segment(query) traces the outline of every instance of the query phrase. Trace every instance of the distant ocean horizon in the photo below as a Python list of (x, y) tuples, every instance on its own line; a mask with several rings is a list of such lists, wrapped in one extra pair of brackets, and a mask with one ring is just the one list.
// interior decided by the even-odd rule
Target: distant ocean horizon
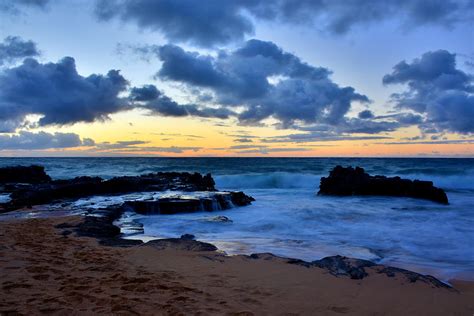
[[(86, 175), (106, 178), (155, 172), (176, 171), (211, 173), (219, 190), (241, 190), (257, 199), (251, 206), (212, 213), (201, 213), (147, 216), (130, 214), (128, 220), (134, 220), (144, 225), (144, 233), (128, 237), (144, 239), (180, 236), (185, 233), (194, 234), (200, 240), (212, 242), (229, 254), (264, 252), (270, 252), (282, 256), (313, 260), (336, 254), (366, 259), (419, 272), (432, 274), (446, 280), (452, 278), (474, 279), (474, 158), (307, 158), (283, 158), (269, 157), (247, 158), (217, 157), (181, 158), (151, 157), (105, 157), (5, 158), (1, 157), (0, 166), (41, 164), (54, 180)], [(320, 178), (327, 175), (335, 165), (363, 167), (368, 173), (375, 175), (398, 176), (403, 178), (429, 180), (446, 191), (450, 204), (446, 206), (423, 200), (388, 197), (327, 197), (317, 196)], [(223, 223), (208, 221), (212, 216), (227, 216), (233, 222)], [(94, 198), (93, 203), (111, 203), (114, 197)], [(85, 205), (93, 200), (83, 199), (78, 204)]]

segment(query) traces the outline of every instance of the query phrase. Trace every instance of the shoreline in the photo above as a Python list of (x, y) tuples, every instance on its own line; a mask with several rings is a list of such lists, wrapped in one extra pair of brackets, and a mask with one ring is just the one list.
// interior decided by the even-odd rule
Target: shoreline
[(0, 222), (0, 232), (3, 242), (0, 248), (0, 266), (3, 294), (0, 299), (0, 313), (15, 312), (26, 314), (46, 312), (60, 314), (68, 312), (113, 314), (152, 314), (158, 311), (164, 314), (275, 314), (293, 313), (298, 314), (364, 314), (376, 312), (394, 315), (411, 313), (431, 315), (456, 314), (471, 314), (474, 308), (474, 282), (452, 280), (453, 289), (420, 280), (413, 282), (398, 269), (389, 274), (380, 273), (378, 265), (364, 268), (368, 276), (361, 279), (353, 279), (298, 260), (291, 262), (287, 259), (268, 254), (227, 256), (218, 252), (196, 247), (200, 242), (189, 242), (185, 249), (180, 242), (165, 245), (161, 242), (113, 247), (100, 244), (99, 239), (83, 236), (74, 229), (85, 222), (85, 217), (70, 216), (38, 219), (13, 219)]

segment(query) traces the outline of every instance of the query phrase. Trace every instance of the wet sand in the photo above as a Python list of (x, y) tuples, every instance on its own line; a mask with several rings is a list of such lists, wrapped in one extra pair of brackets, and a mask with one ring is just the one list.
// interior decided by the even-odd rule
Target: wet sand
[(284, 260), (270, 255), (255, 259), (245, 256), (227, 256), (213, 252), (196, 252), (171, 249), (160, 250), (144, 245), (126, 248), (102, 246), (93, 238), (62, 234), (64, 230), (55, 228), (56, 224), (81, 222), (81, 217), (64, 217), (60, 218), (11, 220), (0, 222), (0, 315), (19, 314), (31, 315), (44, 314), (72, 315), (76, 314), (157, 315), (164, 314), (181, 315), (253, 315), (343, 315), (472, 315), (474, 311), (474, 282), (451, 280), (454, 289), (439, 288), (424, 282), (411, 283), (405, 276), (397, 274), (393, 277), (378, 273), (375, 268), (367, 269), (369, 276), (361, 280), (353, 280), (347, 277), (337, 277), (320, 268), (289, 264)]

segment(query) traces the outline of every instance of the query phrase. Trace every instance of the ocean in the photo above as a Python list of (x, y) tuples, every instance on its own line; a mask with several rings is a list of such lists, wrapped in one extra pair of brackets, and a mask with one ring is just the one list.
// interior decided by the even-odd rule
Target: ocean
[[(216, 187), (221, 190), (241, 190), (257, 199), (251, 206), (209, 213), (200, 213), (148, 216), (128, 214), (127, 222), (132, 220), (143, 224), (144, 233), (130, 234), (129, 238), (149, 239), (180, 236), (185, 233), (194, 234), (198, 240), (210, 242), (229, 254), (247, 254), (259, 252), (269, 252), (282, 256), (302, 259), (309, 261), (336, 254), (365, 259), (422, 273), (431, 274), (445, 280), (457, 278), (474, 280), (474, 159), (390, 158), (0, 158), (0, 166), (37, 164), (45, 166), (47, 172), (55, 179), (68, 178), (81, 175), (100, 176), (104, 178), (162, 171), (182, 171), (211, 173), (216, 181)], [(350, 166), (362, 166), (368, 173), (390, 176), (398, 175), (404, 178), (430, 180), (437, 186), (446, 190), (450, 203), (446, 206), (423, 200), (387, 197), (329, 197), (317, 196), (320, 178), (327, 175), (335, 165)], [(214, 216), (227, 216), (232, 222), (211, 221)], [(77, 205), (87, 205), (88, 199), (82, 199)], [(95, 198), (94, 203), (100, 202), (100, 198)], [(136, 193), (128, 198), (137, 197)]]

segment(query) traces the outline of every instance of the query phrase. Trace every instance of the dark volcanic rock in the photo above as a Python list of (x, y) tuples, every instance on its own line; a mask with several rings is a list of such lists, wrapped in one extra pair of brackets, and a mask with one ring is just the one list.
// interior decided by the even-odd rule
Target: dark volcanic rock
[(371, 267), (375, 266), (375, 263), (365, 260), (348, 258), (340, 256), (333, 256), (331, 257), (326, 257), (320, 260), (314, 261), (313, 260), (312, 264), (320, 268), (328, 270), (333, 274), (337, 276), (340, 275), (344, 275), (348, 276), (352, 279), (362, 279), (368, 275), (364, 269), (364, 268)]
[[(1, 205), (4, 211), (14, 210), (20, 208), (34, 205), (50, 203), (57, 200), (85, 197), (95, 195), (122, 194), (136, 192), (174, 190), (187, 191), (216, 191), (213, 180), (210, 174), (203, 176), (198, 173), (159, 172), (138, 176), (132, 176), (116, 177), (109, 180), (104, 180), (99, 177), (77, 177), (73, 179), (50, 181), (50, 177), (46, 175), (48, 181), (44, 182), (34, 183), (28, 185), (20, 184), (9, 184), (4, 186), (3, 191), (10, 194), (11, 202)], [(245, 196), (237, 195), (234, 197), (236, 204), (245, 203)], [(42, 167), (38, 167), (43, 171)]]
[(44, 167), (35, 165), (29, 166), (16, 166), (0, 168), (0, 184), (11, 183), (42, 183), (51, 181), (51, 178), (44, 172)]
[(152, 240), (142, 245), (146, 246), (150, 246), (156, 249), (161, 250), (169, 249), (178, 250), (193, 251), (200, 252), (215, 251), (218, 249), (213, 245), (208, 243), (202, 242), (187, 238), (170, 238), (166, 239), (162, 239)]
[(445, 193), (442, 189), (433, 186), (432, 181), (425, 181), (402, 179), (398, 177), (372, 176), (366, 173), (363, 168), (357, 168), (336, 166), (330, 173), (329, 177), (322, 177), (320, 183), (320, 189), (318, 194), (323, 195), (335, 195), (339, 196), (362, 195), (368, 195), (391, 196), (416, 198), (429, 200), (444, 204), (448, 204), (448, 199)]
[(170, 214), (185, 213), (203, 211), (215, 211), (228, 209), (234, 206), (243, 206), (248, 205), (255, 200), (251, 197), (246, 195), (242, 192), (216, 192), (204, 197), (183, 197), (181, 196), (162, 198), (155, 200), (149, 200), (131, 201), (123, 203), (125, 208), (140, 214)]
[(56, 225), (56, 229), (62, 229), (61, 235), (65, 236), (69, 235), (73, 230), (78, 236), (91, 237), (98, 239), (100, 244), (105, 246), (128, 247), (143, 244), (142, 240), (134, 240), (122, 239), (120, 228), (112, 223), (123, 215), (123, 209), (119, 207), (111, 207), (102, 210), (102, 216), (85, 216), (82, 222), (76, 225), (72, 225), (67, 223)]
[[(297, 259), (288, 259), (286, 263), (299, 265), (307, 267), (307, 268), (316, 267), (326, 270), (334, 276), (344, 276), (359, 280), (368, 276), (366, 269), (373, 268), (375, 273), (384, 274), (390, 277), (394, 277), (398, 275), (404, 277), (409, 283), (422, 282), (429, 284), (434, 287), (452, 289), (450, 286), (429, 275), (423, 275), (418, 273), (403, 269), (387, 266), (379, 265), (373, 262), (367, 260), (344, 257), (339, 255), (335, 256), (326, 257), (322, 259), (310, 262)], [(257, 258), (258, 254), (252, 254)]]

